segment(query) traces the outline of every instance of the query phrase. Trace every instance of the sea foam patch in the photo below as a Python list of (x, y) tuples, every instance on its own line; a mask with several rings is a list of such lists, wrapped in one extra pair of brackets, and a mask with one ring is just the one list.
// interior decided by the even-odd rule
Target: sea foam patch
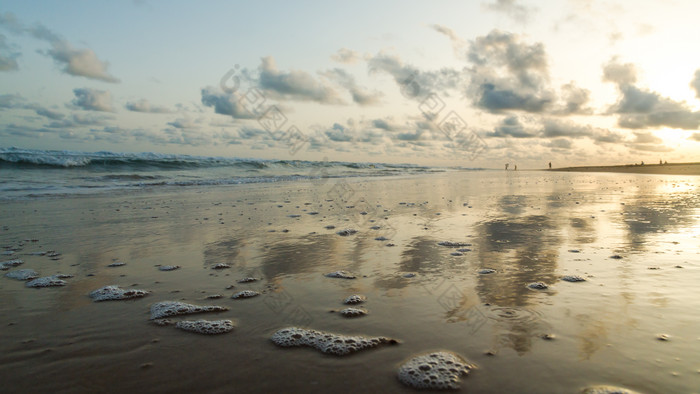
[(639, 392), (619, 387), (610, 386), (606, 385), (600, 385), (596, 386), (586, 387), (582, 392), (584, 394), (639, 394)]
[(279, 330), (272, 335), (271, 340), (277, 345), (283, 347), (299, 347), (306, 346), (314, 348), (324, 353), (342, 356), (362, 350), (376, 347), (385, 344), (398, 344), (396, 340), (384, 337), (349, 336), (295, 327), (288, 327)]
[(15, 270), (8, 272), (5, 276), (9, 278), (20, 280), (28, 280), (33, 279), (39, 277), (39, 274), (35, 270), (31, 269), (18, 269), (20, 270)]
[(236, 299), (238, 299), (251, 298), (259, 295), (260, 293), (256, 291), (250, 290), (244, 290), (234, 294), (231, 298)]
[(462, 375), (468, 375), (471, 370), (476, 368), (476, 366), (468, 362), (458, 355), (451, 352), (442, 351), (420, 355), (412, 358), (400, 366), (398, 373), (398, 379), (405, 385), (418, 389), (459, 389), (460, 379)]
[(182, 330), (201, 334), (214, 335), (227, 333), (233, 330), (234, 326), (232, 320), (217, 320), (215, 321), (201, 320), (195, 321), (180, 321), (176, 323), (175, 327)]
[(355, 279), (356, 277), (355, 275), (351, 273), (346, 271), (341, 270), (339, 271), (332, 272), (324, 275), (327, 277), (332, 278), (351, 279)]
[(72, 275), (62, 274), (57, 274), (55, 275), (38, 278), (26, 282), (27, 287), (39, 288), (44, 287), (64, 286), (68, 283), (62, 279), (73, 277)]
[(349, 308), (342, 309), (340, 312), (341, 316), (342, 315), (349, 318), (363, 316), (368, 314), (367, 310), (361, 308), (347, 307)]
[(0, 265), (0, 270), (8, 270), (9, 268), (18, 266), (22, 264), (23, 264), (23, 260), (19, 259), (14, 259), (9, 261), (1, 262)]
[(149, 292), (145, 290), (133, 289), (123, 289), (115, 285), (109, 285), (93, 291), (88, 295), (96, 302), (112, 300), (123, 300), (143, 297), (147, 295)]
[(344, 301), (343, 300), (344, 304), (357, 304), (362, 303), (366, 301), (366, 297), (362, 295), (356, 294), (348, 296)]
[(157, 319), (165, 317), (169, 317), (179, 315), (183, 315), (207, 312), (216, 312), (229, 310), (228, 308), (220, 306), (201, 306), (175, 301), (161, 301), (163, 302), (158, 302), (151, 305), (151, 319)]

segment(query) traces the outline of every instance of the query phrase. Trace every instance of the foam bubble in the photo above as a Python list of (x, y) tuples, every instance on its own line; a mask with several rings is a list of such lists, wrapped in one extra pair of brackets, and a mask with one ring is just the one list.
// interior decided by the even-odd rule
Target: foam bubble
[(638, 392), (623, 388), (611, 386), (603, 385), (596, 386), (592, 386), (585, 388), (582, 392), (582, 394), (639, 394)]
[(472, 244), (470, 243), (456, 242), (446, 241), (437, 242), (439, 243), (437, 244), (441, 246), (452, 247), (463, 247), (472, 246)]
[(225, 263), (218, 263), (213, 266), (212, 265), (212, 269), (216, 269), (217, 270), (229, 268), (231, 267), (229, 264)]
[(149, 292), (145, 290), (131, 289), (126, 290), (119, 287), (115, 285), (109, 285), (93, 291), (88, 295), (96, 302), (112, 300), (123, 300), (143, 297), (147, 295)]
[(338, 235), (343, 236), (348, 236), (357, 233), (357, 230), (353, 229), (345, 229), (337, 232)]
[(258, 278), (250, 277), (245, 277), (247, 278), (243, 278), (237, 281), (237, 283), (247, 283), (254, 282), (259, 280)]
[(233, 330), (234, 326), (232, 320), (217, 320), (215, 321), (201, 320), (195, 321), (180, 321), (176, 323), (175, 327), (186, 331), (210, 335), (222, 334), (227, 333)]
[(120, 261), (116, 261), (116, 262), (111, 263), (106, 266), (108, 267), (118, 267), (126, 265), (126, 263)]
[(19, 259), (14, 259), (12, 260), (11, 260), (0, 263), (0, 270), (8, 270), (9, 268), (18, 266), (22, 264), (23, 264), (23, 260)]
[(56, 275), (38, 278), (28, 281), (26, 284), (27, 287), (33, 287), (37, 288), (41, 287), (64, 286), (68, 283), (61, 279), (72, 277), (72, 275), (58, 274)]
[(6, 277), (19, 280), (28, 280), (33, 279), (38, 277), (39, 275), (35, 270), (31, 269), (21, 269), (17, 270), (11, 271), (5, 275)]
[(486, 268), (478, 271), (479, 274), (483, 274), (484, 275), (489, 274), (496, 273), (496, 270), (488, 268)]
[(564, 281), (571, 282), (579, 282), (586, 281), (586, 279), (580, 276), (576, 275), (567, 275), (560, 278)]
[(356, 308), (351, 307), (341, 310), (340, 313), (345, 317), (359, 317), (368, 314), (367, 310), (360, 308)]
[(176, 301), (164, 301), (162, 302), (154, 303), (151, 307), (151, 319), (155, 319), (179, 315), (184, 315), (197, 313), (226, 311), (229, 308), (218, 306), (199, 306)]
[(366, 301), (366, 297), (362, 295), (357, 294), (347, 297), (343, 302), (346, 304), (357, 304)]
[(362, 350), (376, 347), (383, 344), (394, 344), (398, 343), (396, 340), (383, 337), (348, 336), (307, 329), (296, 327), (289, 327), (276, 331), (270, 339), (277, 345), (283, 347), (298, 347), (305, 346), (312, 347), (324, 353), (337, 355), (340, 356), (350, 354)]
[(250, 290), (244, 290), (234, 294), (231, 298), (236, 299), (250, 298), (253, 297), (258, 296), (260, 293), (256, 291)]
[(534, 282), (527, 285), (528, 288), (536, 290), (544, 290), (548, 289), (549, 286), (543, 282)]
[(163, 265), (165, 266), (160, 266), (158, 269), (161, 271), (172, 271), (181, 268), (180, 266), (174, 265)]
[(419, 355), (409, 360), (400, 366), (398, 373), (398, 379), (405, 385), (418, 389), (459, 389), (460, 375), (468, 375), (471, 370), (477, 367), (473, 364), (469, 363), (457, 354), (450, 352), (443, 351)]
[(326, 274), (325, 276), (331, 278), (354, 279), (357, 277), (355, 275), (351, 273), (346, 271), (340, 270), (341, 271), (337, 271)]

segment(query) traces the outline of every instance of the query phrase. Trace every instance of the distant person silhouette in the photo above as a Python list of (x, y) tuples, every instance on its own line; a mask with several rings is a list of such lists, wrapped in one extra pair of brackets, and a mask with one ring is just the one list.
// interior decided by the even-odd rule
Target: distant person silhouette
[(505, 169), (507, 172), (509, 165), (507, 162), (505, 165)]
[(549, 167), (550, 171), (552, 168), (552, 164), (553, 163), (549, 162)]
[(514, 165), (514, 170), (517, 171), (517, 165)]

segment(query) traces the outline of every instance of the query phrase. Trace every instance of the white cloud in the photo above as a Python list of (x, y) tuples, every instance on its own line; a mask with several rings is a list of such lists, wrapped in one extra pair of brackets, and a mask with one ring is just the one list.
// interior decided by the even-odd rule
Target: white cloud
[(112, 98), (110, 92), (100, 90), (85, 88), (74, 89), (74, 93), (76, 97), (72, 102), (73, 105), (84, 110), (108, 112), (114, 112), (114, 109), (112, 105)]

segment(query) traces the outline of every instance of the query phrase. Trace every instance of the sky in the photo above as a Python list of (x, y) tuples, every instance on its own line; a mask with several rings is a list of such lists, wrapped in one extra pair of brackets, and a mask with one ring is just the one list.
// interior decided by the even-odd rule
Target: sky
[(319, 1), (78, 1), (10, 1), (0, 5), (0, 146), (52, 150), (145, 152), (270, 159), (329, 160), (501, 168), (505, 162), (525, 168), (543, 168), (550, 161), (559, 166), (700, 161), (700, 52), (698, 48), (700, 4), (697, 0), (600, 1), (596, 0), (488, 0), (420, 2), (388, 1), (323, 2)]

